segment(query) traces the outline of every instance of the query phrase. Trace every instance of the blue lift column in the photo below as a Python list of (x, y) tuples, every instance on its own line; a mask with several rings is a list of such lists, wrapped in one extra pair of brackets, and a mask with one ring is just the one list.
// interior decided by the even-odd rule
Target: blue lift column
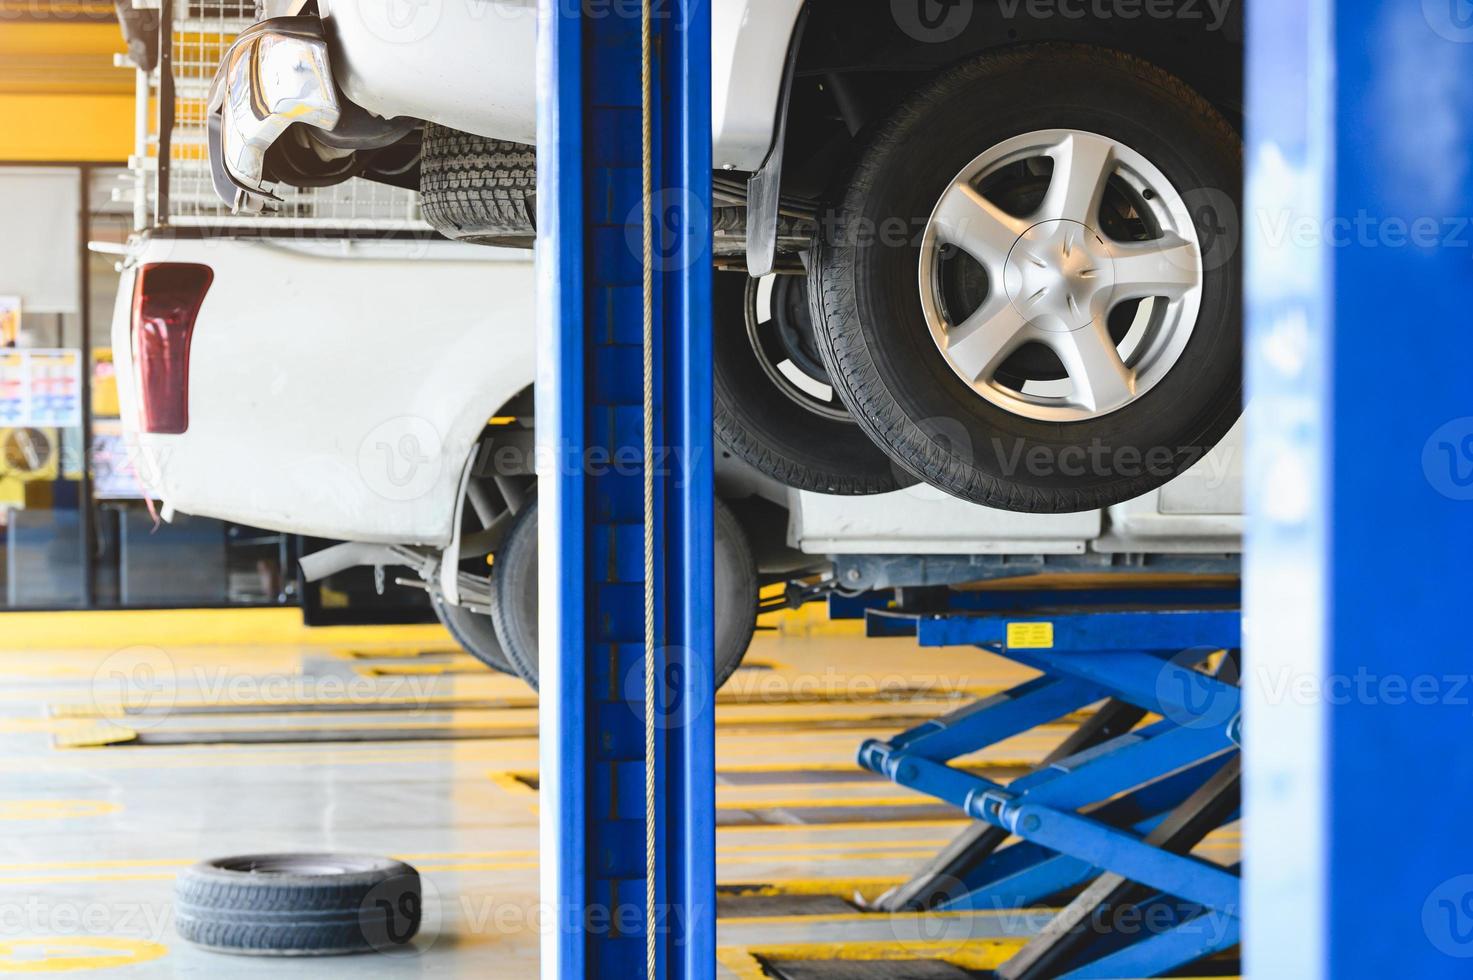
[(1250, 4), (1246, 241), (1249, 362), (1249, 530), (1245, 604), (1245, 974), (1257, 977), (1468, 977), (1473, 970), (1473, 711), (1470, 588), (1473, 572), (1473, 229), (1473, 11), (1464, 0), (1273, 0)]
[(543, 943), (542, 972), (546, 978), (704, 978), (715, 971), (712, 478), (710, 332), (710, 14), (707, 0), (541, 0), (539, 20), (539, 326), (537, 401), (540, 488), (541, 706), (541, 870), (543, 904), (558, 917)]

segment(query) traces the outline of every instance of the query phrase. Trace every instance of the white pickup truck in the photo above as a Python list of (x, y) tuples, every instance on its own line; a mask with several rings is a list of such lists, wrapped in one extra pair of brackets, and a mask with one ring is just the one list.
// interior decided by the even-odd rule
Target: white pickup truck
[[(532, 449), (532, 266), (529, 254), (423, 238), (366, 237), (359, 240), (249, 234), (230, 236), (153, 232), (135, 239), (125, 260), (112, 329), (121, 411), (134, 469), (167, 518), (178, 512), (346, 542), (303, 561), (311, 579), (357, 564), (410, 567), (459, 643), (489, 664), (537, 683), (534, 460)], [(970, 504), (922, 485), (859, 499), (788, 489), (750, 470), (724, 446), (718, 446), (717, 592), (719, 680), (737, 668), (751, 635), (759, 585), (836, 569), (818, 589), (930, 584), (1058, 570), (1146, 569), (1230, 570), (1241, 545), (1241, 455), (1232, 437), (1202, 463), (1165, 487), (1113, 508), (1065, 515), (1018, 514)], [(760, 315), (769, 316), (772, 297), (764, 288)]]
[[(1020, 3), (1009, 0), (712, 0), (713, 262), (793, 278), (769, 321), (717, 318), (717, 425), (736, 453), (766, 473), (803, 490), (856, 494), (887, 492), (921, 480), (962, 499), (1020, 512), (1085, 512), (1151, 492), (1197, 462), (1231, 430), (1241, 410), (1240, 256), (1242, 5), (1169, 0), (1142, 5)], [(535, 231), (536, 0), (469, 0), (407, 4), (312, 0), (245, 31), (226, 54), (210, 98), (215, 187), (241, 209), (269, 205), (274, 184), (318, 184), (357, 175), (418, 188), (424, 213), (448, 236), (474, 242), (527, 242)], [(638, 5), (596, 4), (602, 16), (633, 16)]]
[[(112, 329), (121, 410), (134, 469), (167, 518), (178, 512), (347, 542), (302, 560), (309, 580), (355, 565), (408, 566), (429, 591), (437, 613), (462, 645), (489, 664), (537, 683), (535, 468), (531, 387), (534, 378), (532, 262), (526, 251), (489, 249), (422, 236), (343, 238), (191, 235), (184, 231), (136, 237), (125, 260)], [(719, 486), (740, 498), (717, 506), (717, 681), (738, 667), (754, 629), (760, 581), (822, 566), (785, 549), (784, 491), (718, 461)], [(753, 497), (754, 486), (776, 501)]]

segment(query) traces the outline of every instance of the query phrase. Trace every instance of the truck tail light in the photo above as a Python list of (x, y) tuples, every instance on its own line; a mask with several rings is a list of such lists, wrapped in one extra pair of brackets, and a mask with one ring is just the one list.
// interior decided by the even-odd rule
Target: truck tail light
[(188, 382), (190, 345), (197, 315), (213, 278), (212, 270), (207, 265), (179, 263), (144, 264), (137, 277), (132, 310), (132, 332), (133, 354), (140, 400), (140, 425), (144, 432), (178, 435), (188, 428)]

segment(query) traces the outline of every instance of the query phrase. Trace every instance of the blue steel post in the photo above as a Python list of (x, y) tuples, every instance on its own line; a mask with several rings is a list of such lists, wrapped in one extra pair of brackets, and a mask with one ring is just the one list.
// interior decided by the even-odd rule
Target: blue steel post
[[(639, 5), (577, 0), (542, 0), (539, 13), (538, 202), (539, 359), (537, 397), (541, 518), (541, 810), (542, 896), (557, 920), (542, 942), (544, 978), (708, 978), (715, 973), (713, 570), (710, 332), (710, 14), (707, 0), (665, 0), (652, 4), (651, 152), (643, 145), (642, 20)], [(653, 209), (652, 372), (653, 440), (644, 440), (645, 208)], [(646, 788), (653, 783), (655, 960), (646, 957)], [(646, 756), (645, 663), (650, 655), (656, 677), (653, 759)], [(645, 631), (646, 534), (653, 535), (654, 636)], [(653, 522), (645, 526), (645, 449), (654, 452)], [(646, 162), (653, 194), (644, 197)]]
[(1473, 754), (1470, 742), (1468, 586), (1473, 565), (1473, 336), (1468, 317), (1473, 285), (1473, 19), (1464, 0), (1307, 0), (1250, 4), (1246, 241), (1249, 372), (1249, 529), (1246, 585), (1245, 974), (1258, 977), (1466, 977), (1473, 968)]

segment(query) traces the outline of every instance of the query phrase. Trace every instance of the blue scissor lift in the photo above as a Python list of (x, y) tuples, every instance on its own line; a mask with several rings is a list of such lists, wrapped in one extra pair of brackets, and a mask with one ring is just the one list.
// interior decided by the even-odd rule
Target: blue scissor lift
[[(974, 645), (1040, 672), (1037, 677), (883, 741), (869, 740), (859, 750), (859, 764), (900, 784), (950, 803), (977, 821), (911, 880), (880, 899), (881, 911), (1018, 909), (1086, 885), (1043, 931), (997, 971), (1000, 978), (1154, 976), (1236, 945), (1240, 936), (1239, 874), (1189, 854), (1206, 835), (1236, 818), (1240, 807), (1239, 596), (1235, 588), (954, 591), (936, 608), (937, 593), (926, 593), (927, 611), (909, 611), (870, 600), (864, 612), (869, 635), (915, 635), (923, 647)], [(1033, 729), (1065, 719), (1094, 704), (1099, 706), (1031, 772), (1004, 785), (951, 763)], [(839, 601), (835, 613), (855, 616), (855, 601)], [(1115, 928), (1129, 921), (1150, 923), (1150, 929)]]

